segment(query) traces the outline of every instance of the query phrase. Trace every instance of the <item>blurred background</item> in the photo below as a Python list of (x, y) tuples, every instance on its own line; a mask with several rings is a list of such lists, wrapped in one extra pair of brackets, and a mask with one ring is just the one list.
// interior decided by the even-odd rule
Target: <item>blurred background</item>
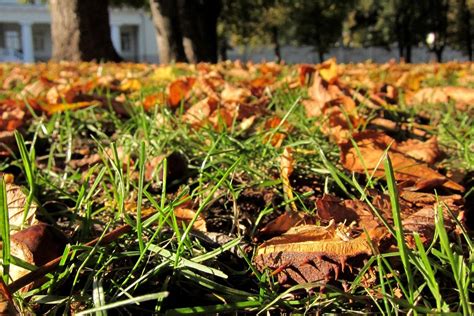
[(316, 63), (335, 56), (339, 62), (358, 62), (368, 60), (382, 63), (392, 59), (408, 62), (450, 61), (472, 61), (474, 0), (344, 0), (110, 0), (0, 0), (0, 61), (18, 61), (29, 62), (53, 60), (104, 60), (160, 63), (179, 62), (215, 62), (219, 60), (268, 61), (284, 61), (288, 63)]

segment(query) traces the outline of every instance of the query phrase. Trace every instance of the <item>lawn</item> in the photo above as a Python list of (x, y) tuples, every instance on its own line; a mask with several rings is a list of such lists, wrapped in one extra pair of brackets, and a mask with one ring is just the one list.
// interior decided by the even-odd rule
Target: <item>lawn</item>
[(0, 311), (25, 314), (137, 314), (286, 313), (453, 313), (467, 315), (473, 314), (474, 286), (473, 209), (474, 193), (474, 63), (424, 64), (339, 64), (333, 60), (317, 65), (293, 65), (240, 63), (158, 65), (97, 63), (0, 64), (0, 213), (2, 248), (1, 256)]

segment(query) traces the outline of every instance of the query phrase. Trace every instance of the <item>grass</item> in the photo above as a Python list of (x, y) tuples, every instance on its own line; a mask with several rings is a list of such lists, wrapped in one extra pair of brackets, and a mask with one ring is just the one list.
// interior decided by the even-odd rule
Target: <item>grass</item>
[[(323, 313), (439, 314), (444, 313), (471, 315), (473, 307), (474, 254), (472, 233), (465, 231), (455, 237), (446, 231), (443, 214), (449, 212), (446, 205), (438, 203), (434, 238), (427, 246), (417, 233), (413, 234), (415, 247), (407, 247), (404, 235), (396, 184), (389, 158), (380, 161), (387, 171), (386, 180), (373, 178), (368, 170), (366, 179), (343, 170), (340, 165), (338, 147), (324, 136), (317, 118), (307, 118), (300, 101), (307, 96), (305, 89), (280, 88), (269, 94), (268, 112), (283, 119), (277, 126), (266, 131), (263, 127), (267, 117), (259, 117), (249, 130), (240, 130), (236, 121), (228, 128), (201, 127), (198, 131), (181, 122), (179, 112), (160, 105), (148, 112), (134, 105), (148, 95), (164, 91), (164, 84), (143, 87), (140, 91), (127, 95), (125, 103), (131, 109), (129, 118), (121, 117), (106, 107), (96, 107), (58, 113), (48, 117), (36, 113), (22, 134), (15, 133), (18, 155), (0, 160), (0, 171), (15, 173), (15, 182), (27, 188), (27, 209), (34, 200), (41, 206), (40, 217), (68, 234), (70, 241), (57, 268), (47, 275), (45, 283), (27, 292), (15, 292), (15, 301), (22, 311), (53, 315), (71, 313), (104, 315), (108, 312), (124, 314), (163, 314), (264, 313), (268, 312)], [(270, 271), (259, 271), (251, 260), (261, 239), (258, 232), (271, 219), (282, 213), (292, 203), (309, 214), (316, 212), (312, 198), (325, 193), (365, 201), (383, 221), (395, 238), (397, 247), (382, 253), (376, 252), (347, 282), (336, 281), (323, 287), (321, 282), (287, 286), (280, 285)], [(449, 154), (441, 164), (447, 169), (461, 169), (465, 173), (472, 171), (474, 159), (473, 148), (474, 125), (469, 114), (451, 111), (451, 115), (432, 114), (441, 123), (436, 132), (443, 147)], [(279, 159), (285, 146), (293, 148), (298, 173), (303, 178), (311, 176), (317, 183), (305, 192), (294, 187), (294, 200), (285, 201), (282, 183), (279, 177)], [(1, 224), (3, 280), (9, 284), (8, 267), (20, 261), (10, 255), (5, 183), (0, 179), (0, 220)], [(187, 159), (189, 170), (186, 179), (175, 179), (170, 172), (177, 162), (166, 158), (153, 168), (164, 172), (157, 172), (151, 181), (146, 180), (147, 166), (154, 157), (178, 153)], [(374, 187), (390, 196), (393, 222), (386, 221), (372, 203), (369, 191)], [(131, 230), (110, 244), (86, 246), (87, 242), (123, 224), (130, 224)], [(192, 207), (196, 214), (189, 221), (181, 221), (172, 210), (179, 207)], [(417, 112), (402, 106), (392, 116), (415, 120)], [(71, 162), (97, 154), (95, 161), (80, 168), (73, 167)], [(285, 137), (282, 148), (273, 147), (268, 140), (284, 131)], [(209, 231), (201, 234), (192, 228), (202, 215)], [(96, 92), (112, 101), (119, 93), (97, 88)], [(282, 130), (286, 121), (294, 127), (290, 132)], [(465, 198), (472, 198), (472, 189), (466, 191)], [(374, 280), (368, 287), (367, 278), (372, 275)], [(293, 72), (288, 66), (283, 72)], [(432, 78), (426, 84), (435, 85)], [(272, 197), (265, 201), (264, 193)]]

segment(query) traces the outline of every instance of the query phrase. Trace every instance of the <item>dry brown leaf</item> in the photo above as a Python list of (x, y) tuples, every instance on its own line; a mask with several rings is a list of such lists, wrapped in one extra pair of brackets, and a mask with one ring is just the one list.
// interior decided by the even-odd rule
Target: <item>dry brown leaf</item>
[(448, 86), (443, 87), (432, 87), (424, 88), (420, 90), (410, 98), (407, 101), (407, 103), (412, 105), (416, 104), (429, 103), (445, 103), (450, 101), (448, 100), (452, 100), (456, 103), (456, 108), (460, 110), (466, 110), (473, 107), (472, 106), (474, 103), (474, 89), (466, 87)]
[(0, 103), (0, 131), (13, 131), (23, 125), (26, 114), (23, 103), (13, 100), (2, 100)]
[(282, 120), (279, 117), (275, 116), (266, 120), (264, 126), (264, 130), (267, 131), (275, 129), (279, 127), (278, 131), (267, 137), (264, 137), (264, 141), (267, 143), (268, 142), (273, 146), (277, 148), (281, 147), (283, 142), (286, 137), (286, 133), (290, 132), (293, 128), (289, 123), (285, 121), (282, 124)]
[(357, 145), (363, 161), (359, 158), (359, 154), (350, 141), (345, 142), (340, 144), (341, 154), (341, 161), (344, 167), (351, 171), (359, 173), (365, 173), (365, 169), (376, 177), (385, 177), (384, 165), (382, 161), (386, 149), (390, 146), (395, 146), (388, 151), (392, 164), (396, 180), (401, 181), (413, 181), (415, 190), (421, 190), (431, 186), (434, 184), (458, 191), (464, 191), (464, 187), (448, 179), (436, 171), (430, 168), (425, 164), (418, 161), (396, 150), (397, 145), (394, 139), (383, 133), (368, 130), (363, 132), (354, 134), (353, 138)]
[(292, 211), (297, 212), (296, 204), (293, 200), (294, 198), (293, 192), (290, 181), (290, 177), (293, 172), (295, 162), (292, 153), (292, 149), (289, 147), (285, 147), (282, 154), (280, 158), (280, 176), (282, 181), (283, 189), (285, 196), (287, 201), (293, 201), (289, 203)]
[(290, 229), (296, 226), (303, 224), (305, 221), (305, 216), (302, 212), (287, 211), (275, 219), (271, 221), (264, 227), (259, 231), (263, 235), (278, 235), (284, 233)]
[(436, 203), (424, 207), (402, 220), (403, 229), (406, 233), (405, 237), (410, 247), (415, 248), (415, 243), (411, 233), (416, 232), (420, 235), (422, 242), (426, 244), (432, 241), (436, 230), (435, 218), (438, 211), (443, 211), (443, 220), (444, 226), (448, 232), (454, 231), (456, 227), (456, 223), (452, 218), (450, 213), (446, 209), (445, 203), (447, 205), (452, 213), (459, 217), (459, 218), (462, 223), (463, 212), (460, 211), (460, 207), (452, 202), (451, 200), (446, 200), (441, 204)]
[(435, 163), (441, 154), (441, 151), (438, 146), (437, 138), (435, 136), (424, 142), (414, 139), (410, 139), (395, 145), (397, 146), (393, 148), (397, 150), (415, 159), (431, 164)]
[(310, 98), (309, 100), (304, 100), (303, 102), (306, 112), (307, 117), (316, 117), (322, 115), (324, 107), (325, 107), (326, 103), (334, 99), (336, 97), (331, 95), (320, 76), (316, 74), (314, 74), (313, 82), (311, 86), (308, 90), (308, 94)]
[(34, 201), (30, 204), (25, 217), (25, 207), (27, 203), (27, 198), (26, 194), (22, 191), (21, 187), (16, 185), (7, 183), (6, 186), (6, 192), (7, 204), (9, 216), (10, 232), (12, 233), (17, 231), (20, 227), (24, 226), (28, 227), (37, 223), (36, 214), (37, 205)]
[[(343, 200), (337, 197), (328, 195), (324, 195), (323, 197), (316, 200), (317, 210), (318, 217), (327, 222), (333, 220), (337, 223), (344, 223), (348, 225), (353, 222), (357, 223), (358, 227), (370, 230), (382, 225), (381, 223), (371, 210), (367, 204), (358, 200)], [(388, 218), (391, 214), (383, 214)]]
[[(176, 218), (178, 221), (178, 225), (182, 222), (188, 224), (190, 223), (192, 219), (196, 217), (196, 213), (194, 210), (187, 208), (181, 208), (179, 207), (174, 209), (174, 214)], [(196, 220), (193, 224), (193, 229), (204, 232), (207, 232), (206, 222), (204, 218), (203, 218), (201, 214), (199, 214)]]
[[(33, 253), (29, 250), (26, 244), (20, 241), (11, 238), (10, 243), (10, 255), (29, 263), (27, 264), (35, 265), (33, 257)], [(24, 268), (11, 264), (9, 271), (10, 280), (14, 281), (22, 277), (30, 272), (30, 271)], [(29, 291), (32, 287), (34, 283), (30, 283), (30, 284), (22, 288), (20, 291), (25, 292)], [(3, 269), (2, 272), (3, 275)]]
[[(337, 227), (333, 225), (328, 227), (307, 225), (292, 228), (281, 236), (273, 238), (259, 246), (254, 261), (258, 269), (262, 271), (268, 268), (273, 270), (273, 274), (277, 276), (280, 283), (287, 283), (294, 282), (301, 283), (321, 281), (322, 283), (339, 278), (340, 274), (350, 273), (352, 269), (362, 266), (362, 260), (373, 254), (371, 249), (376, 248), (379, 242), (385, 235), (381, 230), (372, 230), (368, 236), (364, 233), (354, 238), (347, 235), (345, 230), (341, 230), (341, 226)], [(373, 246), (369, 244), (369, 236), (372, 241)]]
[(206, 98), (191, 106), (186, 112), (183, 116), (183, 121), (188, 123), (195, 127), (199, 127), (205, 124), (205, 123), (213, 112), (215, 111), (218, 105), (218, 101), (214, 99), (210, 98)]
[(68, 241), (64, 234), (60, 231), (52, 226), (40, 222), (40, 223), (31, 226), (16, 233), (11, 236), (11, 239), (24, 244), (32, 254), (34, 263), (38, 266), (42, 265), (57, 257), (61, 256)]
[(3, 316), (14, 316), (19, 315), (21, 314), (17, 311), (13, 301), (12, 296), (7, 286), (4, 282), (0, 277), (0, 315)]
[(17, 148), (16, 143), (16, 138), (15, 140), (14, 132), (8, 131), (0, 131), (0, 157), (5, 156), (10, 156), (11, 153), (16, 151)]
[(222, 90), (220, 97), (221, 97), (221, 101), (224, 103), (246, 103), (248, 98), (251, 97), (252, 94), (250, 90), (245, 88), (240, 88), (227, 84), (226, 83), (224, 90)]

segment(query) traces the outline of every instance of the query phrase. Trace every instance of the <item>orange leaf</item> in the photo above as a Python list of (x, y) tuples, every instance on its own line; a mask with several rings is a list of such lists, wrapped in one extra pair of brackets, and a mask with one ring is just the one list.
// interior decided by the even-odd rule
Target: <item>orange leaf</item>
[(394, 139), (383, 133), (368, 130), (363, 132), (354, 134), (353, 139), (357, 144), (362, 161), (359, 154), (350, 141), (345, 142), (340, 144), (341, 154), (341, 161), (346, 169), (359, 173), (365, 173), (365, 168), (371, 175), (373, 171), (376, 177), (382, 177), (385, 175), (384, 164), (380, 162), (387, 148), (391, 146), (389, 153), (395, 174), (396, 180), (409, 180), (415, 182), (415, 188), (418, 190), (431, 186), (434, 181), (446, 188), (449, 188), (458, 191), (464, 191), (464, 187), (448, 179), (436, 171), (430, 168), (425, 164), (418, 161), (397, 150), (397, 144)]
[[(177, 220), (189, 224), (194, 217), (196, 216), (196, 212), (194, 210), (186, 208), (175, 208), (174, 210), (174, 214)], [(193, 224), (193, 228), (196, 230), (200, 231), (205, 232), (207, 231), (205, 219), (200, 215), (199, 214), (196, 220)]]
[(185, 78), (181, 78), (176, 80), (170, 84), (168, 88), (169, 94), (169, 98), (168, 100), (171, 107), (175, 107), (179, 106), (181, 102), (189, 97), (189, 94), (196, 80), (195, 78), (191, 77), (187, 77)]

